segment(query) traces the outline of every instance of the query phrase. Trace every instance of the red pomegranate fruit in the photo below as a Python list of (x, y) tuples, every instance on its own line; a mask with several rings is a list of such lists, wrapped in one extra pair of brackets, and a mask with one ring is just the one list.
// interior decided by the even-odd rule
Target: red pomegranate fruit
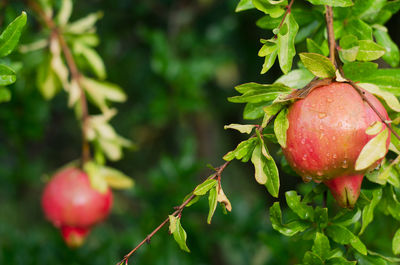
[[(306, 182), (310, 181), (321, 182), (328, 186), (333, 196), (341, 207), (353, 207), (359, 196), (363, 175), (369, 170), (377, 166), (381, 162), (379, 161), (367, 169), (359, 171), (355, 170), (355, 163), (361, 151), (367, 142), (375, 136), (366, 134), (366, 129), (372, 124), (380, 119), (367, 103), (363, 101), (357, 91), (349, 84), (335, 82), (329, 85), (313, 89), (306, 98), (297, 101), (290, 106), (288, 115), (289, 125), (287, 132), (287, 144), (283, 151), (286, 158), (291, 166)], [(365, 90), (364, 94), (385, 119), (389, 119), (386, 111), (378, 99)], [(387, 142), (386, 153), (390, 142), (390, 136)], [(382, 131), (386, 128), (384, 124)]]
[(72, 167), (68, 167), (56, 173), (49, 183), (45, 187), (42, 198), (42, 207), (48, 220), (52, 222), (54, 226), (61, 229), (62, 235), (68, 246), (73, 247), (78, 247), (83, 243), (92, 226), (106, 218), (110, 211), (112, 204), (113, 197), (110, 188), (103, 194), (92, 188), (87, 174), (78, 168)]

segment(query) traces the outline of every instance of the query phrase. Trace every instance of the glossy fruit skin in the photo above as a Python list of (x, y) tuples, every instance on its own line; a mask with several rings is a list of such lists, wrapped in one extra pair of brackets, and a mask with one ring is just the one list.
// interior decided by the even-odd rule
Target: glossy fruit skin
[[(335, 198), (342, 207), (352, 207), (358, 197), (363, 176), (367, 170), (372, 169), (378, 165), (379, 161), (366, 170), (355, 171), (355, 163), (364, 145), (375, 135), (367, 135), (365, 131), (373, 122), (380, 121), (379, 117), (361, 97), (355, 89), (349, 84), (335, 82), (329, 85), (318, 87), (312, 90), (306, 98), (296, 101), (289, 109), (288, 117), (289, 125), (287, 132), (287, 146), (283, 150), (285, 156), (292, 168), (306, 181), (324, 182), (331, 190)], [(378, 100), (368, 92), (364, 90), (364, 94), (385, 119), (389, 120), (386, 110)], [(387, 143), (387, 149), (391, 140), (389, 136)], [(384, 124), (382, 130), (386, 128)]]
[(68, 236), (72, 233), (85, 238), (92, 226), (101, 221), (107, 217), (111, 209), (113, 198), (110, 188), (104, 194), (99, 192), (91, 187), (88, 175), (80, 169), (73, 167), (67, 167), (57, 172), (45, 188), (42, 197), (42, 207), (47, 219), (53, 223), (53, 225), (61, 229), (65, 240), (68, 245)]

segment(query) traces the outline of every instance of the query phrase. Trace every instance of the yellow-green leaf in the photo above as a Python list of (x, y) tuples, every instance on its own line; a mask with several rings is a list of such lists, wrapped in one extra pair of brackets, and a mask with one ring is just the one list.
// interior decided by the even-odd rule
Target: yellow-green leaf
[(366, 134), (371, 135), (375, 135), (379, 133), (382, 129), (383, 125), (383, 123), (379, 121), (376, 121), (372, 123), (366, 130)]
[(224, 125), (224, 129), (234, 129), (242, 133), (245, 133), (250, 134), (255, 126), (256, 125), (250, 125), (234, 124)]
[(360, 170), (366, 169), (372, 165), (377, 161), (385, 156), (387, 151), (386, 146), (387, 139), (389, 135), (388, 133), (388, 129), (386, 127), (383, 131), (373, 138), (364, 146), (359, 155), (356, 162), (355, 168), (357, 171)]

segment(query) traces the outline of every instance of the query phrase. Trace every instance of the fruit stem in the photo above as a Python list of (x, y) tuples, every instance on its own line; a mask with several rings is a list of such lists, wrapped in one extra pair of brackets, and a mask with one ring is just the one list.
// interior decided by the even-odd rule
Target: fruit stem
[(61, 49), (65, 57), (66, 62), (71, 74), (71, 80), (76, 82), (80, 90), (81, 117), (82, 129), (82, 166), (86, 162), (90, 160), (90, 148), (89, 143), (87, 139), (87, 132), (89, 128), (89, 115), (87, 101), (85, 91), (81, 83), (81, 75), (74, 59), (71, 51), (62, 34), (60, 30), (52, 19), (45, 13), (37, 2), (33, 0), (29, 0), (28, 3), (31, 8), (35, 11), (44, 22), (47, 27), (52, 31), (52, 35), (56, 37), (61, 47)]

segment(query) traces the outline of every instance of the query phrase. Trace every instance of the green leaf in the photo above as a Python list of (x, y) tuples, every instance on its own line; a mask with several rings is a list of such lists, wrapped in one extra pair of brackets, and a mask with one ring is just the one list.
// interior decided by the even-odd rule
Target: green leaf
[(72, 10), (73, 6), (72, 0), (64, 0), (61, 2), (61, 6), (56, 18), (56, 20), (60, 26), (63, 26), (67, 24), (71, 15)]
[(124, 102), (126, 99), (126, 95), (119, 86), (106, 82), (102, 81), (98, 81), (93, 79), (82, 76), (80, 80), (82, 85), (92, 101), (105, 113), (109, 109), (107, 105), (107, 101), (120, 102)]
[[(191, 201), (187, 203), (185, 207), (189, 207), (199, 201), (200, 197), (201, 196), (195, 196)], [(191, 194), (186, 195), (182, 201), (182, 203), (186, 202), (187, 198), (188, 200), (190, 196), (191, 197), (193, 193), (189, 193)]]
[(84, 171), (88, 174), (90, 182), (92, 188), (103, 194), (107, 192), (108, 188), (108, 184), (105, 179), (100, 173), (100, 169), (99, 165), (98, 165), (93, 162), (88, 162), (84, 164)]
[(208, 196), (209, 204), (209, 211), (207, 219), (207, 223), (210, 224), (211, 224), (211, 220), (215, 212), (217, 204), (218, 204), (218, 185), (215, 185), (209, 192), (209, 198)]
[(374, 252), (370, 250), (368, 250), (368, 254), (372, 256), (376, 256), (382, 258), (382, 259), (391, 263), (398, 263), (400, 262), (400, 258), (388, 256), (383, 255), (379, 253)]
[(327, 265), (355, 265), (358, 263), (355, 261), (349, 261), (342, 257), (334, 257), (329, 259), (324, 263)]
[(21, 34), (22, 31), (25, 25), (27, 20), (27, 16), (25, 12), (22, 12), (22, 14), (16, 18), (13, 22), (10, 23), (2, 33), (0, 36), (0, 57), (2, 57), (6, 56), (12, 52), (17, 45), (19, 41)]
[(376, 256), (370, 256), (362, 255), (358, 253), (355, 253), (355, 258), (356, 258), (358, 262), (357, 264), (362, 265), (387, 265), (387, 263), (383, 258)]
[(85, 59), (87, 64), (95, 75), (100, 79), (102, 80), (106, 78), (106, 72), (104, 63), (102, 59), (98, 53), (93, 49), (87, 46), (82, 43), (76, 41), (74, 44), (73, 49), (75, 54), (80, 55)]
[(186, 244), (187, 235), (181, 224), (180, 219), (179, 217), (176, 221), (176, 228), (174, 232), (173, 231), (173, 236), (175, 240), (178, 244), (182, 251), (190, 252)]
[(250, 125), (234, 124), (224, 125), (224, 129), (233, 129), (238, 131), (242, 133), (245, 133), (250, 134), (252, 131), (256, 126), (254, 125)]
[(316, 76), (318, 77), (325, 78), (334, 77), (335, 75), (335, 68), (331, 61), (327, 58), (319, 54), (313, 53), (300, 53), (300, 58), (306, 68)]
[(400, 229), (398, 229), (395, 234), (392, 240), (392, 250), (395, 255), (399, 255), (400, 253)]
[(379, 209), (386, 214), (389, 214), (394, 218), (399, 221), (400, 221), (400, 203), (398, 200), (396, 195), (393, 190), (393, 187), (389, 185), (385, 185), (387, 186), (384, 189), (383, 196), (379, 205)]
[(266, 186), (269, 193), (274, 197), (278, 197), (279, 191), (279, 173), (276, 165), (273, 159), (268, 159), (263, 155), (261, 146), (262, 142), (259, 142), (254, 149), (251, 159), (255, 169), (255, 178), (258, 183)]
[(238, 145), (235, 149), (235, 150), (229, 152), (222, 158), (226, 161), (230, 161), (236, 158), (236, 159), (241, 160), (242, 158), (242, 162), (247, 162), (250, 158), (252, 154), (257, 142), (257, 138), (250, 138), (250, 139), (243, 141), (240, 143)]
[(291, 71), (287, 74), (282, 76), (275, 81), (274, 83), (280, 83), (291, 88), (296, 89), (302, 88), (306, 86), (314, 77), (314, 75), (309, 71), (306, 69), (302, 68), (300, 69), (296, 69)]
[(355, 0), (355, 4), (352, 8), (352, 14), (353, 16), (358, 17), (368, 22), (373, 22), (380, 13), (381, 9), (384, 7), (385, 3), (388, 0)]
[(313, 246), (312, 247), (312, 251), (318, 255), (323, 260), (324, 260), (328, 257), (330, 250), (330, 245), (329, 240), (324, 234), (317, 232), (315, 237)]
[(341, 49), (340, 50), (340, 54), (343, 58), (344, 60), (349, 61), (355, 61), (360, 47), (359, 48), (359, 43), (357, 37), (353, 35), (347, 35), (343, 37), (342, 37), (340, 41), (340, 45)]
[(240, 0), (240, 1), (236, 7), (235, 12), (239, 12), (255, 8), (252, 2), (252, 0)]
[[(283, 107), (282, 103), (274, 103), (274, 104), (264, 107), (263, 110), (264, 110), (266, 119), (270, 119), (270, 118), (278, 113)], [(264, 129), (267, 126), (263, 126)]]
[(334, 224), (345, 226), (349, 226), (354, 224), (360, 220), (362, 214), (361, 210), (357, 208), (356, 211), (350, 211), (347, 209), (342, 210), (340, 213), (335, 216), (333, 220), (332, 220)]
[(399, 65), (400, 59), (400, 54), (399, 50), (397, 46), (392, 40), (390, 36), (387, 31), (384, 31), (379, 29), (375, 29), (373, 33), (377, 43), (385, 48), (386, 52), (385, 53), (382, 57), (387, 63), (393, 67), (397, 67)]
[(267, 106), (272, 104), (272, 101), (268, 101), (270, 102), (251, 103), (247, 103), (245, 106), (243, 113), (243, 118), (249, 120), (259, 119), (265, 115), (263, 108)]
[(94, 30), (94, 26), (97, 21), (103, 16), (103, 12), (99, 11), (99, 12), (88, 14), (87, 16), (65, 26), (65, 31), (66, 33), (77, 34), (87, 33)]
[(268, 1), (268, 2), (264, 0), (252, 0), (253, 5), (259, 10), (265, 13), (265, 14), (269, 14), (272, 18), (277, 18), (283, 15), (285, 11), (284, 8), (285, 2), (287, 5), (287, 1), (286, 0), (278, 5), (272, 4)]
[(374, 215), (374, 210), (377, 204), (378, 204), (382, 197), (382, 189), (374, 189), (372, 193), (373, 196), (372, 199), (369, 204), (366, 205), (363, 210), (362, 215), (362, 226), (360, 231), (359, 234), (360, 235), (364, 232), (367, 226), (373, 221)]
[(345, 32), (348, 34), (354, 35), (360, 40), (372, 40), (372, 29), (368, 24), (364, 22), (360, 19), (352, 19), (346, 24), (345, 25)]
[(326, 228), (326, 234), (336, 242), (340, 244), (351, 244), (352, 247), (356, 250), (362, 254), (366, 255), (367, 254), (367, 250), (365, 246), (360, 240), (357, 236), (356, 236), (349, 230), (345, 227), (340, 225), (331, 225)]
[(291, 210), (297, 214), (300, 218), (304, 220), (308, 220), (312, 221), (314, 218), (314, 211), (312, 207), (307, 205), (306, 203), (301, 202), (301, 196), (296, 193), (298, 192), (294, 191), (289, 191), (285, 193), (287, 203)]
[(263, 44), (263, 45), (259, 51), (258, 54), (259, 57), (264, 57), (274, 52), (277, 48), (276, 41), (275, 39), (267, 40), (262, 39), (261, 41)]
[(322, 259), (315, 253), (308, 251), (307, 251), (304, 256), (303, 259), (303, 264), (306, 265), (323, 265), (324, 263)]
[(369, 141), (363, 148), (360, 153), (357, 159), (355, 167), (355, 170), (361, 170), (366, 169), (372, 165), (377, 161), (385, 156), (387, 151), (386, 146), (388, 136), (389, 137), (387, 128), (386, 128), (376, 136)]
[(365, 83), (359, 83), (358, 86), (359, 86), (378, 97), (382, 98), (391, 109), (397, 112), (400, 112), (400, 103), (396, 96), (389, 92), (381, 90), (377, 85)]
[(116, 189), (128, 189), (133, 187), (134, 183), (133, 179), (129, 177), (120, 171), (111, 167), (101, 166), (100, 169), (100, 174), (103, 176), (109, 187)]
[(263, 29), (267, 29), (271, 30), (277, 28), (279, 25), (281, 21), (281, 18), (272, 18), (268, 15), (266, 15), (256, 21), (256, 25), (261, 28)]
[(299, 27), (292, 14), (288, 13), (277, 36), (278, 55), (280, 67), (283, 73), (286, 74), (291, 70), (293, 58), (296, 54), (294, 42), (296, 35), (298, 31)]
[(200, 196), (204, 195), (210, 190), (215, 187), (218, 183), (218, 181), (214, 179), (209, 179), (205, 181), (197, 186), (196, 187), (193, 193), (194, 193), (194, 195)]
[(167, 216), (169, 217), (169, 224), (170, 222), (169, 228), (169, 232), (172, 234), (176, 231), (178, 218), (175, 216), (171, 215)]
[(377, 135), (380, 131), (381, 133), (381, 131), (383, 127), (383, 123), (380, 121), (376, 121), (374, 122), (365, 130), (366, 134), (371, 135)]
[(316, 19), (309, 24), (305, 26), (301, 27), (296, 35), (295, 40), (295, 44), (303, 42), (306, 38), (316, 32), (320, 27), (322, 23), (322, 20), (320, 20)]
[(13, 69), (5, 65), (0, 64), (0, 86), (4, 86), (9, 85), (15, 82), (16, 80), (16, 74)]
[(305, 231), (310, 225), (309, 223), (299, 220), (293, 221), (287, 224), (283, 224), (282, 221), (282, 215), (280, 207), (279, 202), (275, 202), (270, 208), (269, 215), (270, 213), (270, 218), (272, 226), (275, 230), (286, 236), (293, 236), (298, 233), (301, 232)]
[[(321, 229), (325, 229), (327, 227), (329, 219), (328, 218), (328, 210), (327, 208), (323, 208), (318, 206), (318, 207), (315, 208), (314, 213), (315, 223), (319, 225), (317, 226)], [(303, 200), (304, 202), (304, 199)]]
[(325, 5), (341, 7), (346, 7), (354, 5), (352, 4), (354, 3), (350, 0), (306, 0), (309, 2), (315, 5)]
[(0, 87), (0, 103), (3, 102), (7, 102), (11, 100), (11, 93), (8, 89), (4, 87)]
[(400, 96), (400, 82), (397, 81), (400, 79), (400, 69), (377, 69), (377, 64), (369, 62), (352, 62), (344, 65), (343, 69), (345, 73), (345, 76), (355, 82), (369, 83), (377, 85), (381, 89), (388, 92), (392, 93), (396, 96)]
[(278, 54), (278, 50), (277, 46), (275, 46), (275, 50), (271, 53), (265, 56), (265, 58), (264, 63), (262, 67), (261, 74), (265, 74), (274, 64), (277, 56)]
[(289, 121), (287, 117), (288, 113), (288, 109), (286, 108), (282, 109), (274, 121), (274, 131), (278, 141), (282, 148), (286, 148), (287, 129), (289, 128)]
[(357, 60), (362, 61), (370, 61), (375, 60), (383, 56), (386, 52), (385, 48), (379, 45), (378, 44), (371, 40), (360, 40), (359, 43), (359, 50), (357, 54)]
[(267, 160), (265, 157), (262, 153), (261, 143), (258, 143), (255, 147), (251, 158), (251, 162), (253, 163), (255, 170), (255, 178), (258, 183), (262, 185), (266, 184), (268, 179), (268, 176), (264, 170), (265, 162)]
[(235, 103), (256, 103), (272, 101), (276, 99), (282, 92), (292, 91), (292, 89), (281, 84), (276, 84), (266, 85), (253, 83), (249, 83), (253, 85), (246, 87), (245, 89), (241, 87), (236, 87), (237, 90), (241, 89), (238, 91), (244, 94), (240, 96), (236, 96), (228, 98), (229, 101)]
[(307, 51), (310, 53), (315, 53), (326, 56), (319, 45), (313, 40), (309, 38), (306, 39)]

